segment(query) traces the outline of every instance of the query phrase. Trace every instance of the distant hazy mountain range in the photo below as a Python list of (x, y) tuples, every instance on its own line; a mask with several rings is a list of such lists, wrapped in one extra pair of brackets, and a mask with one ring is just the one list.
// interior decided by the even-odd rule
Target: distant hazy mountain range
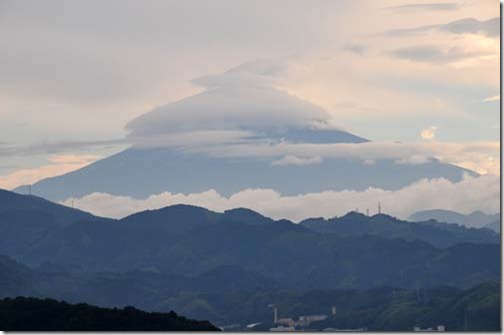
[(494, 230), (495, 232), (500, 233), (501, 227), (501, 222), (502, 221), (498, 220), (496, 221), (495, 221), (485, 225), (484, 227), (490, 229)]
[(438, 209), (432, 210), (420, 211), (412, 214), (407, 220), (413, 221), (418, 221), (435, 220), (440, 222), (455, 223), (469, 227), (474, 227), (479, 228), (486, 227), (500, 233), (500, 213), (492, 214), (486, 214), (480, 211), (476, 211), (467, 215), (459, 213), (454, 211)]

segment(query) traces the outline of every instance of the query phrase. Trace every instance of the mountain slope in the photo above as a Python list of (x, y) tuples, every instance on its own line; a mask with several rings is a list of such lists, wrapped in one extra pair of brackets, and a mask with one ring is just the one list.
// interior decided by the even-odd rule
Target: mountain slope
[(67, 225), (79, 221), (83, 221), (96, 220), (100, 219), (92, 214), (58, 204), (37, 196), (26, 195), (22, 195), (9, 191), (0, 189), (0, 219), (16, 219), (20, 222), (18, 215), (28, 216), (32, 215), (34, 219), (38, 215), (45, 216), (44, 220), (39, 220), (40, 223), (49, 223), (49, 221), (57, 225)]
[[(498, 244), (467, 244), (459, 248), (437, 249), (424, 242), (381, 238), (376, 236), (340, 237), (334, 234), (321, 235), (305, 229), (291, 229), (287, 227), (275, 227), (275, 229), (264, 229), (264, 226), (255, 226), (239, 227), (230, 227), (215, 226), (200, 230), (178, 242), (166, 250), (163, 259), (168, 266), (159, 265), (161, 271), (172, 271), (196, 275), (218, 264), (238, 264), (248, 270), (272, 277), (287, 287), (320, 288), (353, 288), (357, 287), (362, 288), (388, 284), (409, 287), (421, 283), (428, 286), (455, 282), (457, 286), (466, 287), (473, 284), (475, 278), (497, 278), (499, 271)], [(455, 269), (463, 271), (457, 275)]]
[[(51, 202), (35, 196), (27, 195), (20, 195), (10, 191), (0, 190), (0, 254), (10, 254), (22, 259), (24, 253), (32, 248), (36, 249), (40, 241), (47, 237), (52, 236), (57, 232), (64, 228), (80, 222), (113, 222), (113, 220), (97, 217), (92, 214)], [(38, 251), (44, 254), (44, 249), (39, 248)], [(58, 245), (61, 242), (55, 241)], [(55, 244), (50, 248), (55, 248)]]
[[(201, 192), (213, 189), (226, 196), (250, 188), (271, 188), (285, 195), (293, 195), (302, 193), (349, 189), (364, 190), (371, 186), (386, 189), (398, 189), (422, 178), (438, 178), (443, 177), (453, 181), (461, 180), (463, 173), (473, 173), (458, 167), (436, 161), (415, 165), (396, 164), (393, 160), (377, 160), (374, 165), (365, 164), (358, 160), (339, 158), (328, 158), (319, 164), (301, 165), (272, 165), (270, 160), (247, 158), (217, 158), (199, 154), (184, 153), (173, 149), (128, 149), (75, 171), (60, 176), (42, 180), (34, 184), (32, 189), (35, 194), (54, 201), (60, 201), (72, 197), (80, 197), (95, 192), (99, 192), (143, 198), (166, 191), (187, 194)], [(15, 191), (25, 193), (27, 187), (19, 187)], [(333, 178), (344, 174), (345, 178)]]

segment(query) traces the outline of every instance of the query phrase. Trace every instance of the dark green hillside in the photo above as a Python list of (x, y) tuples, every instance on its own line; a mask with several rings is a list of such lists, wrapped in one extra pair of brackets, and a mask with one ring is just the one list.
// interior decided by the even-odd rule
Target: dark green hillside
[[(60, 244), (65, 242), (58, 239), (65, 227), (81, 222), (98, 222), (102, 223), (109, 222), (114, 222), (114, 220), (97, 217), (89, 213), (51, 202), (39, 197), (28, 195), (22, 195), (0, 189), (0, 254), (4, 254), (21, 259), (29, 265), (51, 259), (48, 254), (56, 249), (60, 248)], [(52, 239), (51, 245), (44, 245), (46, 239)]]
[[(2, 195), (8, 203), (42, 204), (52, 209), (38, 213), (22, 210), (22, 206), (17, 209), (18, 213), (3, 217), (0, 203), (0, 253), (14, 258), (31, 267), (68, 269), (73, 271), (98, 272), (121, 272), (148, 271), (182, 277), (196, 277), (219, 268), (236, 267), (255, 276), (264, 277), (266, 281), (279, 283), (287, 288), (313, 289), (318, 288), (364, 288), (387, 285), (412, 288), (417, 286), (428, 287), (446, 284), (466, 288), (499, 276), (500, 272), (498, 235), (487, 229), (468, 229), (435, 221), (413, 223), (400, 221), (385, 215), (369, 217), (356, 213), (351, 213), (337, 220), (297, 224), (286, 220), (274, 221), (248, 209), (237, 209), (219, 213), (195, 206), (179, 205), (137, 213), (120, 220), (99, 219), (92, 217), (88, 221), (79, 219), (88, 214), (32, 197), (5, 191)], [(322, 231), (318, 226), (337, 230), (333, 234)], [(74, 221), (68, 219), (68, 213), (80, 217)], [(247, 280), (239, 280), (240, 286)]]
[(5, 256), (0, 255), (0, 298), (20, 295), (29, 293), (33, 280), (33, 275), (31, 270), (25, 266)]
[(379, 303), (373, 303), (369, 294), (364, 296), (364, 304), (351, 302), (347, 305), (343, 306), (337, 314), (317, 324), (317, 327), (347, 329), (365, 327), (369, 330), (392, 331), (402, 331), (413, 330), (414, 325), (424, 329), (444, 325), (448, 331), (497, 331), (501, 330), (500, 319), (500, 283), (494, 282), (487, 282), (470, 289), (462, 291), (447, 287), (441, 287), (433, 290), (391, 291), (388, 298), (383, 300)]
[[(97, 273), (83, 272), (69, 272), (53, 267), (51, 271), (32, 270), (3, 256), (0, 260), (0, 296), (19, 296), (50, 297), (74, 303), (84, 302), (103, 307), (123, 307), (132, 305), (147, 311), (175, 311), (190, 318), (210, 320), (215, 324), (222, 325), (238, 323), (244, 325), (257, 322), (271, 323), (271, 309), (266, 306), (273, 303), (279, 307), (279, 316), (297, 318), (302, 315), (329, 314), (332, 306), (337, 306), (337, 314), (321, 324), (320, 328), (365, 328), (377, 330), (411, 330), (413, 326), (430, 327), (443, 324), (450, 330), (461, 329), (466, 313), (469, 319), (468, 329), (477, 330), (497, 329), (500, 315), (500, 286), (498, 282), (487, 282), (465, 290), (441, 285), (434, 287), (424, 287), (421, 281), (412, 281), (418, 285), (410, 289), (387, 287), (377, 287), (366, 289), (304, 289), (300, 287), (288, 287), (282, 283), (236, 266), (221, 266), (195, 277), (185, 277), (149, 271), (136, 271), (124, 273), (110, 272)], [(465, 250), (467, 246), (455, 247), (445, 250), (432, 265), (433, 270), (440, 264), (448, 264), (458, 257), (462, 259), (476, 250), (467, 249), (467, 253), (458, 254), (458, 249)], [(402, 275), (421, 278), (421, 272)], [(477, 283), (484, 277), (479, 277)]]
[(7, 298), (0, 301), (0, 328), (6, 331), (215, 331), (220, 330), (208, 322), (191, 320), (180, 316), (173, 312), (167, 313), (147, 313), (132, 307), (127, 307), (123, 309), (111, 309), (101, 308), (85, 304), (74, 305), (50, 299), (23, 298), (19, 297), (14, 299)]

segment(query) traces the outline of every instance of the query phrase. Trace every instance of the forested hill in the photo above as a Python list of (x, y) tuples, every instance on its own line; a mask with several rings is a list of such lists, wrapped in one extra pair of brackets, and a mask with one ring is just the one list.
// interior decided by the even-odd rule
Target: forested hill
[(434, 220), (417, 221), (415, 222), (400, 220), (387, 214), (377, 214), (372, 216), (368, 216), (357, 212), (350, 212), (343, 216), (327, 220), (322, 218), (312, 218), (301, 221), (300, 225), (321, 233), (330, 233), (342, 236), (353, 236), (374, 235), (386, 238), (399, 238), (411, 241), (420, 240), (427, 242), (435, 246), (443, 248), (451, 246), (460, 243), (492, 243), (496, 244), (500, 243), (500, 236), (491, 229), (480, 229), (472, 227), (470, 228), (465, 226), (460, 223), (447, 223)]
[(244, 208), (218, 213), (199, 207), (184, 205), (176, 205), (155, 210), (140, 212), (119, 220), (92, 217), (88, 214), (29, 196), (22, 196), (5, 191), (6, 202), (0, 202), (0, 253), (20, 261), (29, 267), (52, 271), (115, 272), (148, 271), (183, 277), (198, 277), (229, 266), (239, 270), (236, 283), (252, 283), (248, 278), (262, 278), (264, 283), (280, 283), (284, 286), (307, 289), (320, 288), (365, 288), (388, 284), (408, 288), (420, 286), (430, 287), (443, 284), (466, 288), (500, 276), (499, 235), (488, 229), (472, 229), (433, 221), (425, 222), (404, 222), (383, 214), (370, 217), (357, 213), (350, 213), (337, 220), (308, 220), (298, 224), (285, 220), (276, 221)]
[(165, 313), (148, 313), (132, 307), (127, 307), (123, 309), (115, 309), (102, 308), (86, 304), (71, 304), (50, 299), (42, 299), (18, 297), (14, 299), (7, 298), (0, 301), (0, 329), (7, 331), (216, 331), (220, 330), (207, 321), (197, 321), (178, 316), (175, 312)]
[(315, 327), (322, 328), (348, 329), (365, 328), (369, 331), (412, 331), (414, 326), (424, 329), (435, 328), (439, 325), (445, 326), (446, 331), (497, 331), (501, 330), (500, 319), (500, 281), (490, 281), (466, 290), (460, 290), (445, 286), (427, 290), (396, 290), (392, 288), (383, 288), (357, 292), (346, 292), (342, 294), (336, 294), (326, 293), (326, 298), (319, 296), (319, 300), (328, 299), (335, 301), (340, 300), (338, 312), (320, 323)]

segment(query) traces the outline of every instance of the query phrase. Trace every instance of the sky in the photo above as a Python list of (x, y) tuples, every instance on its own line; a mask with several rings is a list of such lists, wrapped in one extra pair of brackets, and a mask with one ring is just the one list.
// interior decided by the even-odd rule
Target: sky
[[(344, 129), (375, 142), (373, 146), (354, 152), (369, 160), (376, 158), (368, 153), (390, 151), (387, 143), (405, 143), (400, 152), (415, 153), (398, 159), (412, 160), (432, 155), (483, 174), (499, 174), (499, 103), (499, 2), (495, 0), (457, 1), (276, 0), (154, 1), (57, 1), (1, 0), (0, 5), (0, 180), (0, 187), (9, 189), (76, 169), (142, 141), (154, 141), (151, 135), (161, 133), (155, 125), (192, 125), (185, 130), (192, 136), (179, 136), (179, 142), (197, 135), (207, 142), (212, 138), (233, 139), (248, 135), (236, 131), (236, 125), (267, 123), (272, 116), (265, 106), (274, 102), (291, 103), (289, 111), (279, 108), (274, 114), (280, 122), (316, 122), (317, 126)], [(239, 112), (231, 115), (222, 108), (212, 114), (201, 113), (187, 117), (149, 118), (146, 113), (202, 92), (201, 106), (205, 106), (207, 94), (216, 102), (218, 92), (235, 94)], [(244, 84), (271, 87), (271, 95), (263, 101), (250, 90), (240, 90)], [(287, 157), (296, 158), (300, 148), (288, 148)], [(317, 163), (323, 154), (307, 158)], [(210, 127), (213, 121), (220, 126)]]

